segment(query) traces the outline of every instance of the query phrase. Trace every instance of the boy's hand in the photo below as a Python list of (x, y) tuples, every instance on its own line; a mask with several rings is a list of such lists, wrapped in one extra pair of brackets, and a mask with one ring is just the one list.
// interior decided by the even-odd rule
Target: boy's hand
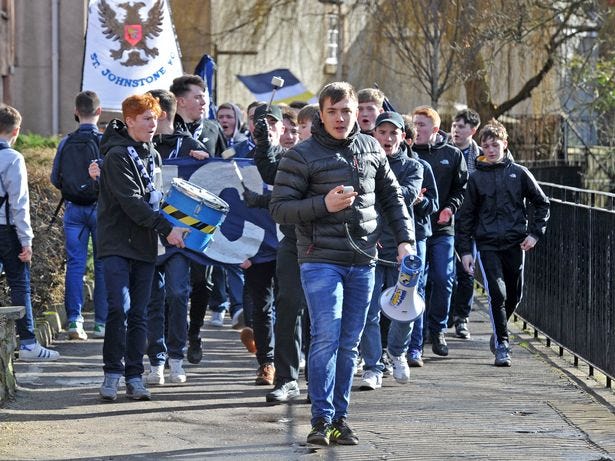
[(209, 153), (205, 151), (197, 150), (191, 150), (188, 155), (198, 160), (203, 160), (209, 158)]
[(444, 225), (448, 224), (451, 220), (453, 213), (451, 209), (447, 207), (442, 210), (439, 215), (438, 219), (437, 224)]
[(189, 230), (183, 227), (173, 227), (171, 232), (166, 238), (169, 244), (175, 246), (179, 248), (185, 248), (184, 236)]
[(253, 133), (253, 139), (256, 145), (262, 148), (268, 149), (270, 145), (269, 134), (269, 126), (267, 122), (266, 118), (262, 118), (256, 121), (255, 126)]
[(474, 273), (474, 260), (473, 255), (469, 254), (467, 255), (463, 255), (462, 258), (462, 264), (464, 269), (468, 274), (473, 275)]
[(400, 265), (405, 256), (411, 255), (415, 255), (417, 254), (415, 245), (412, 244), (408, 242), (402, 242), (402, 243), (398, 245), (397, 250), (398, 252), (397, 257), (397, 261)]
[(30, 246), (24, 246), (18, 256), (19, 260), (22, 262), (26, 263), (31, 262), (32, 254), (32, 247)]
[(520, 245), (521, 249), (524, 251), (528, 251), (532, 249), (536, 244), (537, 243), (537, 239), (529, 235), (528, 235)]
[(332, 213), (340, 211), (353, 205), (353, 203), (358, 193), (354, 191), (344, 193), (344, 185), (339, 185), (329, 191), (325, 197), (325, 204), (328, 211)]
[(427, 189), (426, 188), (422, 188), (419, 194), (413, 203), (413, 205), (415, 205), (421, 202), (424, 198), (424, 193), (425, 193)]

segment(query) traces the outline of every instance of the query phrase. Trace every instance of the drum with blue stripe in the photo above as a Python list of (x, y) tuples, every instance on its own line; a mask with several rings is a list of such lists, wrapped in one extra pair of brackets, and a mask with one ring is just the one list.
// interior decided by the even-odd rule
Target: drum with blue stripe
[(229, 210), (229, 206), (226, 202), (207, 190), (180, 178), (174, 178), (168, 191), (163, 199), (161, 210), (165, 216), (173, 225), (190, 229), (184, 240), (187, 248), (199, 252), (204, 252), (212, 240), (215, 232), (221, 224)]

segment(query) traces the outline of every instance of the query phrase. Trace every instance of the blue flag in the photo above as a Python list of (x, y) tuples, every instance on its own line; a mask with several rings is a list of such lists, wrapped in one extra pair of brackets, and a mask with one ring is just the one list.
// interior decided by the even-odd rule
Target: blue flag
[(217, 109), (215, 94), (215, 84), (214, 80), (216, 68), (216, 64), (212, 57), (205, 53), (196, 67), (194, 73), (199, 76), (205, 81), (209, 97), (209, 109), (208, 118), (214, 120), (216, 119)]
[(237, 75), (237, 77), (248, 89), (254, 96), (256, 100), (269, 102), (273, 88), (271, 82), (273, 77), (281, 77), (284, 81), (284, 85), (276, 91), (273, 103), (289, 103), (293, 101), (303, 101), (311, 103), (318, 102), (314, 94), (308, 91), (305, 87), (289, 69), (284, 68), (280, 68), (265, 73), (249, 75)]

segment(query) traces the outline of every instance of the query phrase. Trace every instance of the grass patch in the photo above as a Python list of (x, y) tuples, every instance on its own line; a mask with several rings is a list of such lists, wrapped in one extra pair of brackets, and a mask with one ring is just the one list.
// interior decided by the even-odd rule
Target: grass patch
[(38, 134), (32, 133), (27, 134), (20, 134), (17, 139), (15, 143), (14, 148), (19, 151), (32, 149), (49, 148), (56, 149), (61, 139), (60, 136), (43, 136)]

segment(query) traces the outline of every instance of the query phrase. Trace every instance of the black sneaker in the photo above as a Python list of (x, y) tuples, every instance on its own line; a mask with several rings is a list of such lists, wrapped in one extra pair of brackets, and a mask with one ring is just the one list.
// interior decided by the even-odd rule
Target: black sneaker
[(384, 376), (389, 376), (393, 375), (393, 366), (392, 361), (387, 351), (383, 350), (381, 357), (381, 362), (384, 366), (384, 368), (382, 374)]
[(323, 419), (319, 419), (315, 423), (307, 437), (307, 443), (325, 446), (328, 446), (330, 441), (330, 436), (332, 429), (331, 425)]
[(444, 332), (438, 333), (432, 333), (430, 336), (432, 344), (432, 350), (434, 354), (441, 356), (447, 356), (449, 352), (447, 344), (444, 337)]
[(330, 441), (342, 445), (357, 445), (359, 441), (357, 436), (352, 429), (348, 426), (346, 422), (346, 418), (341, 418), (333, 422), (331, 426)]
[(266, 395), (266, 402), (284, 402), (295, 399), (300, 397), (300, 392), (298, 384), (296, 380), (292, 380), (284, 383), (280, 382), (276, 383), (274, 389)]
[(202, 349), (202, 343), (200, 338), (198, 339), (189, 341), (189, 346), (187, 352), (187, 359), (190, 363), (195, 364), (199, 364), (202, 359), (203, 354)]

